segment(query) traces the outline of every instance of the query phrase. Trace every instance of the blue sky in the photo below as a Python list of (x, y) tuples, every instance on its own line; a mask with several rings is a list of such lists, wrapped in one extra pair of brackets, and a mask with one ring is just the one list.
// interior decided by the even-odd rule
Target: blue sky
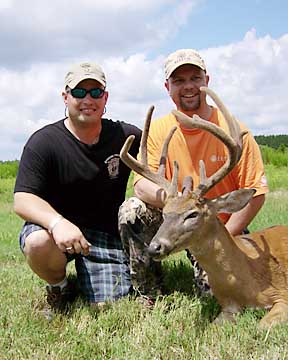
[(107, 0), (103, 2), (92, 0), (59, 0), (54, 2), (41, 0), (0, 0), (0, 39), (1, 43), (0, 66), (0, 87), (2, 94), (0, 101), (0, 160), (19, 159), (24, 145), (30, 135), (38, 128), (63, 117), (64, 109), (61, 93), (65, 74), (71, 64), (85, 59), (99, 62), (105, 70), (108, 81), (109, 100), (107, 108), (107, 116), (133, 123), (142, 128), (147, 108), (152, 104), (156, 106), (155, 117), (168, 113), (174, 107), (164, 87), (163, 61), (170, 52), (183, 48), (194, 48), (200, 51), (206, 63), (211, 80), (210, 85), (220, 96), (233, 114), (246, 124), (254, 134), (271, 134), (288, 133), (286, 110), (288, 81), (288, 55), (287, 2), (283, 0), (218, 1), (208, 0), (148, 0), (141, 2), (133, 0)]
[(221, 46), (240, 41), (248, 30), (255, 28), (259, 37), (267, 35), (277, 38), (288, 32), (287, 18), (288, 10), (288, 3), (283, 0), (278, 0), (270, 1), (266, 0), (218, 1), (209, 0), (200, 2), (190, 15), (187, 21), (175, 35), (173, 42), (163, 44), (163, 51), (174, 51), (175, 47), (184, 48), (190, 43), (199, 50), (204, 48)]

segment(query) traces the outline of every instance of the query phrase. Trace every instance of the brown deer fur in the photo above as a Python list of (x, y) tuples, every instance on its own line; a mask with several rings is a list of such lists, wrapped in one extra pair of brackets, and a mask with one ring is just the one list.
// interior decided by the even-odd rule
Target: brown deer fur
[(247, 189), (232, 192), (215, 200), (193, 199), (193, 193), (180, 197), (169, 198), (163, 210), (164, 221), (151, 243), (149, 249), (150, 255), (159, 260), (171, 254), (187, 248), (194, 255), (208, 275), (209, 283), (216, 298), (223, 309), (217, 320), (233, 320), (233, 315), (245, 307), (271, 308), (270, 312), (261, 320), (260, 327), (266, 328), (277, 323), (288, 321), (288, 226), (277, 226), (245, 235), (231, 236), (217, 216), (218, 211), (237, 211), (244, 207), (254, 192)]

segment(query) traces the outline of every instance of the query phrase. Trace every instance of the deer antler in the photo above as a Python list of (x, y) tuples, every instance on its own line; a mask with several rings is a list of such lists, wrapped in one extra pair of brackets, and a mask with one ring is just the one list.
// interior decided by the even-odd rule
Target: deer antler
[(147, 140), (154, 106), (151, 106), (148, 111), (144, 127), (142, 134), (140, 146), (141, 162), (138, 161), (129, 154), (129, 149), (130, 149), (135, 137), (134, 135), (130, 135), (127, 139), (120, 152), (120, 157), (123, 162), (130, 168), (137, 173), (141, 175), (147, 179), (158, 185), (165, 190), (168, 196), (175, 196), (178, 191), (178, 165), (175, 161), (174, 166), (173, 177), (171, 183), (165, 178), (166, 161), (169, 143), (173, 135), (177, 128), (176, 126), (171, 129), (163, 145), (162, 150), (158, 171), (157, 173), (150, 171), (147, 161)]
[(223, 179), (235, 166), (241, 157), (243, 144), (243, 137), (248, 131), (241, 131), (238, 123), (232, 115), (231, 115), (217, 95), (210, 89), (206, 87), (200, 87), (200, 90), (205, 92), (212, 98), (223, 115), (228, 125), (230, 136), (222, 129), (216, 125), (206, 120), (201, 119), (198, 115), (193, 115), (192, 118), (174, 109), (172, 113), (177, 117), (178, 121), (187, 127), (192, 128), (197, 128), (205, 130), (209, 132), (222, 141), (228, 149), (228, 157), (224, 165), (215, 173), (208, 178), (207, 179), (205, 165), (202, 159), (199, 164), (200, 168), (200, 184), (194, 192), (199, 196), (205, 195), (212, 187)]

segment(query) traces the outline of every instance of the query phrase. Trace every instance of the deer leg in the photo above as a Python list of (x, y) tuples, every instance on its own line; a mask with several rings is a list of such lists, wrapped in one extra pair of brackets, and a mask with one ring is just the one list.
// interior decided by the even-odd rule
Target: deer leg
[(259, 328), (262, 329), (267, 329), (278, 324), (288, 322), (288, 304), (284, 302), (278, 302), (273, 305), (271, 309), (262, 319), (259, 324)]
[(221, 325), (226, 321), (230, 322), (235, 323), (236, 319), (235, 320), (235, 316), (241, 309), (241, 308), (235, 304), (235, 305), (228, 304), (230, 305), (225, 307), (222, 307), (222, 310), (215, 320), (212, 322), (218, 325)]
[(223, 325), (226, 321), (230, 322), (235, 323), (235, 315), (234, 313), (226, 312), (221, 311), (221, 312), (216, 318), (213, 322), (215, 324), (219, 325)]

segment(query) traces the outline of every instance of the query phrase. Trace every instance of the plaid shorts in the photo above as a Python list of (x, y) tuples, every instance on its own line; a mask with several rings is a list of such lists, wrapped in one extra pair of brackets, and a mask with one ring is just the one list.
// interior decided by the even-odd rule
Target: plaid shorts
[[(90, 252), (88, 256), (84, 256), (80, 254), (72, 255), (66, 254), (68, 261), (75, 260), (75, 264), (79, 288), (85, 299), (92, 303), (103, 302), (116, 300), (128, 294), (131, 289), (130, 273), (127, 259), (124, 253), (120, 239), (109, 234), (94, 230), (81, 228), (81, 231), (85, 237), (91, 244)], [(25, 240), (28, 235), (35, 231), (42, 230), (42, 226), (26, 222), (24, 225), (20, 234), (20, 245), (22, 252), (25, 245)]]

